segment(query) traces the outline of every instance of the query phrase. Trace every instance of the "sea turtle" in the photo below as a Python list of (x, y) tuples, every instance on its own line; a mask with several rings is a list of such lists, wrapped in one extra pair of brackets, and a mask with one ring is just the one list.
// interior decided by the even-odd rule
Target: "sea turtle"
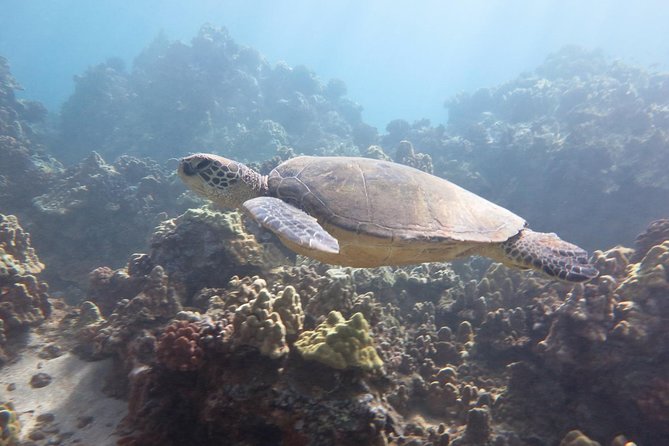
[(482, 255), (516, 268), (538, 270), (560, 279), (575, 282), (587, 281), (597, 276), (598, 272), (588, 261), (587, 251), (562, 240), (556, 234), (535, 232), (527, 228), (523, 218), (446, 180), (407, 166), (391, 162), (355, 157), (296, 157), (281, 163), (265, 177), (242, 163), (211, 154), (195, 154), (181, 159), (177, 172), (187, 186), (199, 194), (224, 207), (240, 208), (261, 225), (276, 234), (285, 245), (297, 253), (331, 264), (359, 267), (375, 267), (385, 265), (400, 265), (449, 260), (470, 255)]

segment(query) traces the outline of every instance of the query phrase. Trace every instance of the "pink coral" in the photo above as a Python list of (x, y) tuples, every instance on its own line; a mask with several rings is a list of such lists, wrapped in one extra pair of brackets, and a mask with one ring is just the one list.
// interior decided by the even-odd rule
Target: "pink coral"
[(174, 321), (166, 327), (164, 332), (159, 340), (156, 353), (158, 360), (168, 368), (172, 370), (183, 371), (193, 371), (199, 369), (203, 363), (204, 353), (200, 343), (200, 327), (197, 323), (185, 321)]

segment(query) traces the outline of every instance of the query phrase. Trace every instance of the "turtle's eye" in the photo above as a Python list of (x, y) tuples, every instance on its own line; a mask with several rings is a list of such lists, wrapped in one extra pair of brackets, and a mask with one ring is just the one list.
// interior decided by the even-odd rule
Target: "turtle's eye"
[(206, 159), (202, 159), (196, 166), (197, 171), (198, 170), (202, 170), (209, 166), (211, 164), (211, 160)]

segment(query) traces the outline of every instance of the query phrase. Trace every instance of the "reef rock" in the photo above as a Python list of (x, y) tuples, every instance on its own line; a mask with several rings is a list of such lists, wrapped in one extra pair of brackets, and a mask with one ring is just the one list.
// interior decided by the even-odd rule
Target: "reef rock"
[(248, 233), (243, 225), (241, 213), (235, 212), (219, 212), (201, 208), (188, 210), (179, 217), (162, 222), (152, 236), (150, 257), (153, 263), (163, 266), (177, 287), (183, 290), (185, 296), (191, 296), (202, 287), (225, 287), (233, 275), (254, 275), (264, 270), (266, 263), (263, 246), (257, 241), (256, 237)]
[(48, 193), (36, 197), (33, 201), (38, 215), (34, 216), (35, 243), (45, 254), (44, 258), (49, 266), (49, 279), (62, 288), (72, 285), (84, 289), (89, 271), (101, 265), (122, 265), (130, 254), (143, 249), (152, 230), (169, 213), (176, 214), (176, 198), (181, 190), (178, 185), (171, 186), (161, 168), (152, 162), (123, 156), (113, 164), (106, 163), (95, 151), (79, 164), (68, 169), (58, 180)]
[(669, 182), (664, 166), (669, 165), (669, 134), (666, 130), (669, 119), (669, 74), (640, 68), (607, 58), (603, 53), (570, 46), (550, 55), (537, 69), (497, 86), (455, 96), (446, 102), (449, 116), (448, 126), (432, 126), (420, 120), (413, 124), (400, 121), (389, 124), (382, 143), (387, 147), (394, 147), (402, 140), (410, 141), (417, 151), (431, 155), (435, 173), (523, 216), (535, 227), (548, 228), (586, 248), (594, 249), (622, 243), (629, 245), (647, 222), (667, 215)]
[(120, 60), (114, 59), (90, 68), (82, 75), (75, 78), (75, 91), (63, 106), (59, 144), (54, 150), (61, 156), (70, 160), (79, 158), (94, 146), (103, 156), (113, 158), (123, 153), (150, 155), (160, 153), (162, 157), (181, 156), (185, 147), (227, 153), (232, 147), (234, 158), (258, 157), (254, 161), (271, 157), (280, 146), (291, 146), (303, 153), (331, 153), (343, 149), (351, 152), (375, 142), (376, 131), (362, 122), (360, 107), (345, 97), (346, 88), (343, 82), (334, 80), (324, 84), (305, 66), (291, 67), (282, 62), (272, 66), (256, 50), (236, 43), (225, 29), (204, 25), (190, 43), (158, 38), (135, 59), (132, 69), (128, 72)]
[(4, 57), (0, 56), (0, 160), (0, 209), (6, 213), (10, 212), (19, 216), (25, 222), (30, 210), (32, 198), (45, 192), (52, 186), (54, 178), (62, 171), (62, 165), (47, 153), (45, 149), (40, 143), (40, 137), (37, 129), (43, 122), (47, 114), (46, 108), (37, 102), (18, 99), (15, 91), (22, 89), (11, 75), (8, 62)]

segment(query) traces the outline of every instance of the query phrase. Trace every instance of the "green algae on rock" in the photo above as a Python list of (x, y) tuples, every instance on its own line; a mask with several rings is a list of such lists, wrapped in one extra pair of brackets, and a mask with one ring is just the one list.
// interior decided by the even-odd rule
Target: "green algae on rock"
[(356, 367), (369, 371), (381, 368), (383, 363), (376, 351), (370, 332), (369, 325), (361, 313), (356, 313), (347, 321), (338, 311), (331, 311), (324, 322), (319, 325), (315, 330), (303, 332), (295, 343), (297, 350), (305, 359), (318, 361), (336, 369), (344, 369)]

